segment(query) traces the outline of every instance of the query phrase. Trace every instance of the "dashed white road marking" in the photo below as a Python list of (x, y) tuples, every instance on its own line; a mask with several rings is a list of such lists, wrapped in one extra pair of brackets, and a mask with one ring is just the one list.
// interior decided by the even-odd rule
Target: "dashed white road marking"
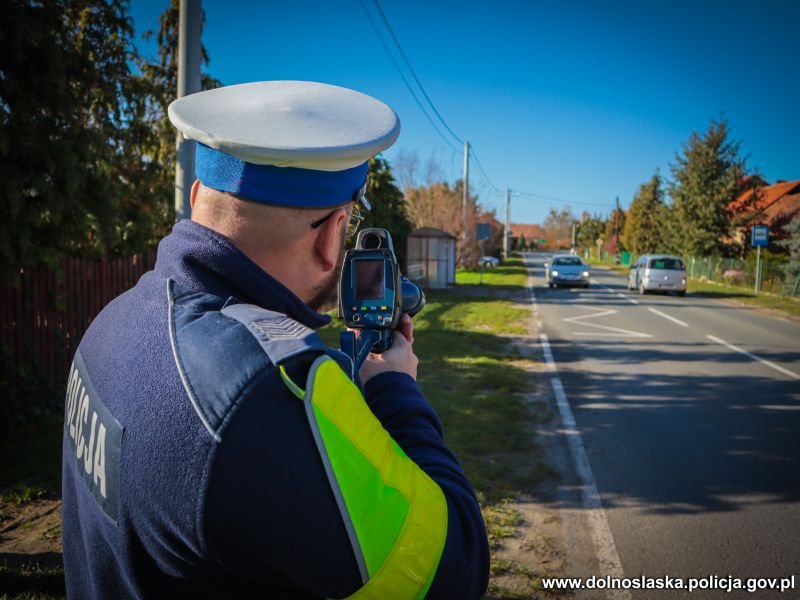
[(602, 335), (608, 337), (619, 337), (650, 338), (654, 336), (640, 332), (599, 324), (587, 322), (588, 320), (611, 315), (619, 312), (615, 310), (605, 310), (597, 312), (563, 319), (564, 322), (575, 323), (603, 331), (600, 333), (595, 331), (591, 332), (574, 332), (574, 335), (588, 336), (597, 335)]
[(688, 323), (682, 321), (678, 319), (656, 309), (649, 306), (648, 310), (662, 317), (679, 325), (684, 327), (688, 327)]
[[(589, 461), (575, 420), (556, 367), (547, 336), (542, 333), (540, 339), (550, 378), (563, 426), (562, 432), (566, 438), (576, 472), (580, 480), (582, 501), (599, 565), (599, 572), (610, 577), (623, 578), (624, 574), (613, 536), (607, 520)], [(630, 600), (631, 596), (628, 590), (621, 589), (607, 591), (610, 597), (622, 600)]]
[(783, 367), (749, 352), (741, 348), (712, 335), (707, 335), (706, 337), (719, 344), (723, 345), (732, 350), (742, 354), (775, 370), (795, 379), (800, 379), (800, 375)]
[(639, 304), (639, 301), (630, 297), (630, 296), (623, 293), (617, 292), (613, 289), (607, 286), (603, 285), (602, 287), (608, 291), (615, 294), (619, 297), (624, 299), (633, 304)]

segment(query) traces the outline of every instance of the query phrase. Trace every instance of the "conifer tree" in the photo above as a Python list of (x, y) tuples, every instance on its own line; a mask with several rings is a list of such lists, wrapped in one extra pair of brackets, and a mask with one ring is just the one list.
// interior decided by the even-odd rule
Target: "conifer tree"
[[(66, 255), (94, 257), (137, 253), (152, 247), (171, 225), (174, 193), (174, 160), (176, 133), (166, 119), (166, 105), (175, 98), (177, 83), (176, 71), (178, 0), (174, 0), (161, 19), (158, 61), (145, 61), (135, 49), (127, 2), (123, 0), (22, 0), (6, 4), (0, 24), (0, 238), (0, 279), (15, 281), (20, 268), (57, 264), (59, 258)], [(204, 85), (209, 88), (217, 83), (205, 77)]]
[(405, 200), (402, 193), (397, 186), (389, 163), (381, 157), (375, 157), (369, 160), (369, 181), (366, 196), (372, 208), (363, 214), (365, 218), (362, 227), (381, 227), (387, 229), (391, 234), (396, 255), (400, 264), (405, 267), (407, 258), (407, 238), (413, 228), (407, 213)]
[(683, 254), (687, 256), (719, 255), (726, 251), (724, 240), (731, 234), (731, 222), (727, 206), (737, 197), (746, 168), (746, 160), (740, 156), (740, 143), (731, 139), (727, 120), (722, 118), (711, 122), (707, 131), (701, 135), (693, 131), (680, 154), (676, 156), (676, 162), (672, 167), (673, 182), (670, 186), (670, 193), (673, 203), (676, 230), (674, 240)]
[(126, 160), (124, 132), (126, 84), (134, 51), (131, 41), (132, 27), (123, 2), (112, 0), (55, 0), (48, 2), (23, 1), (6, 4), (0, 24), (0, 197), (0, 278), (14, 280), (20, 267), (54, 263), (62, 253), (98, 254), (105, 252), (119, 241), (114, 216), (123, 196), (122, 166)]
[(657, 170), (649, 181), (641, 185), (635, 196), (630, 208), (622, 236), (625, 247), (636, 255), (668, 251), (668, 247), (665, 232), (665, 225), (668, 215), (668, 210), (665, 204), (662, 178)]

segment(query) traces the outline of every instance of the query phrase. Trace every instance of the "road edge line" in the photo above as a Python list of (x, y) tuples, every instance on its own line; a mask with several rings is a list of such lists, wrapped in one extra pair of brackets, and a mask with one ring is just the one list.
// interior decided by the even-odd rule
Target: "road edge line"
[[(590, 535), (595, 547), (597, 557), (602, 575), (622, 579), (624, 574), (613, 536), (609, 526), (583, 442), (556, 367), (547, 335), (540, 332), (540, 340), (550, 376), (551, 383), (563, 425), (562, 433), (566, 438), (573, 460), (573, 465), (580, 480), (583, 507), (587, 512), (587, 519), (590, 529)], [(630, 594), (624, 590), (613, 590), (622, 593), (613, 595), (615, 598), (630, 599)]]
[[(543, 328), (538, 309), (538, 305), (532, 282), (532, 276), (529, 275), (528, 290), (531, 301), (532, 315), (537, 330), (551, 384), (562, 423), (562, 434), (566, 439), (575, 470), (581, 485), (581, 496), (590, 532), (590, 537), (594, 545), (599, 567), (603, 575), (620, 578), (624, 578), (624, 573), (611, 530), (610, 529), (586, 452), (558, 372), (547, 335), (542, 332)], [(626, 589), (606, 590), (610, 597), (619, 600), (631, 600), (631, 593)]]

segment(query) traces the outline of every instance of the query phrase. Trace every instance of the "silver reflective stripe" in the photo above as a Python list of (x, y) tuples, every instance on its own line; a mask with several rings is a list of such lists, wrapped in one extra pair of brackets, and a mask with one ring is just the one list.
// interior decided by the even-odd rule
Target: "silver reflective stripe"
[(329, 459), (316, 419), (313, 408), (314, 380), (318, 368), (323, 362), (334, 359), (324, 355), (317, 358), (312, 365), (308, 375), (307, 384), (304, 401), (306, 414), (318, 451), (326, 472), (331, 489), (335, 498), (345, 527), (347, 532), (360, 573), (363, 585), (369, 580), (369, 575), (362, 550), (334, 471)]
[(167, 279), (168, 311), (168, 326), (170, 343), (173, 356), (182, 384), (191, 402), (196, 413), (205, 427), (217, 442), (221, 441), (219, 434), (212, 429), (207, 418), (201, 409), (186, 376), (180, 359), (177, 351), (174, 318), (173, 312), (174, 302), (171, 279)]

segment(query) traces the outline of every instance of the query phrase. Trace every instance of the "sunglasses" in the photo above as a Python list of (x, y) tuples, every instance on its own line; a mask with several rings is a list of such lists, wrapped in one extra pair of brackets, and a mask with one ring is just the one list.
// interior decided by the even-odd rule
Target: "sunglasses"
[[(366, 183), (353, 196), (354, 205), (350, 215), (345, 237), (350, 238), (354, 236), (360, 225), (365, 218), (362, 214), (359, 205), (363, 207), (365, 211), (371, 211), (371, 206), (365, 196), (367, 185)], [(337, 208), (332, 211), (327, 215), (311, 223), (311, 228), (316, 229), (326, 221), (336, 212)]]

